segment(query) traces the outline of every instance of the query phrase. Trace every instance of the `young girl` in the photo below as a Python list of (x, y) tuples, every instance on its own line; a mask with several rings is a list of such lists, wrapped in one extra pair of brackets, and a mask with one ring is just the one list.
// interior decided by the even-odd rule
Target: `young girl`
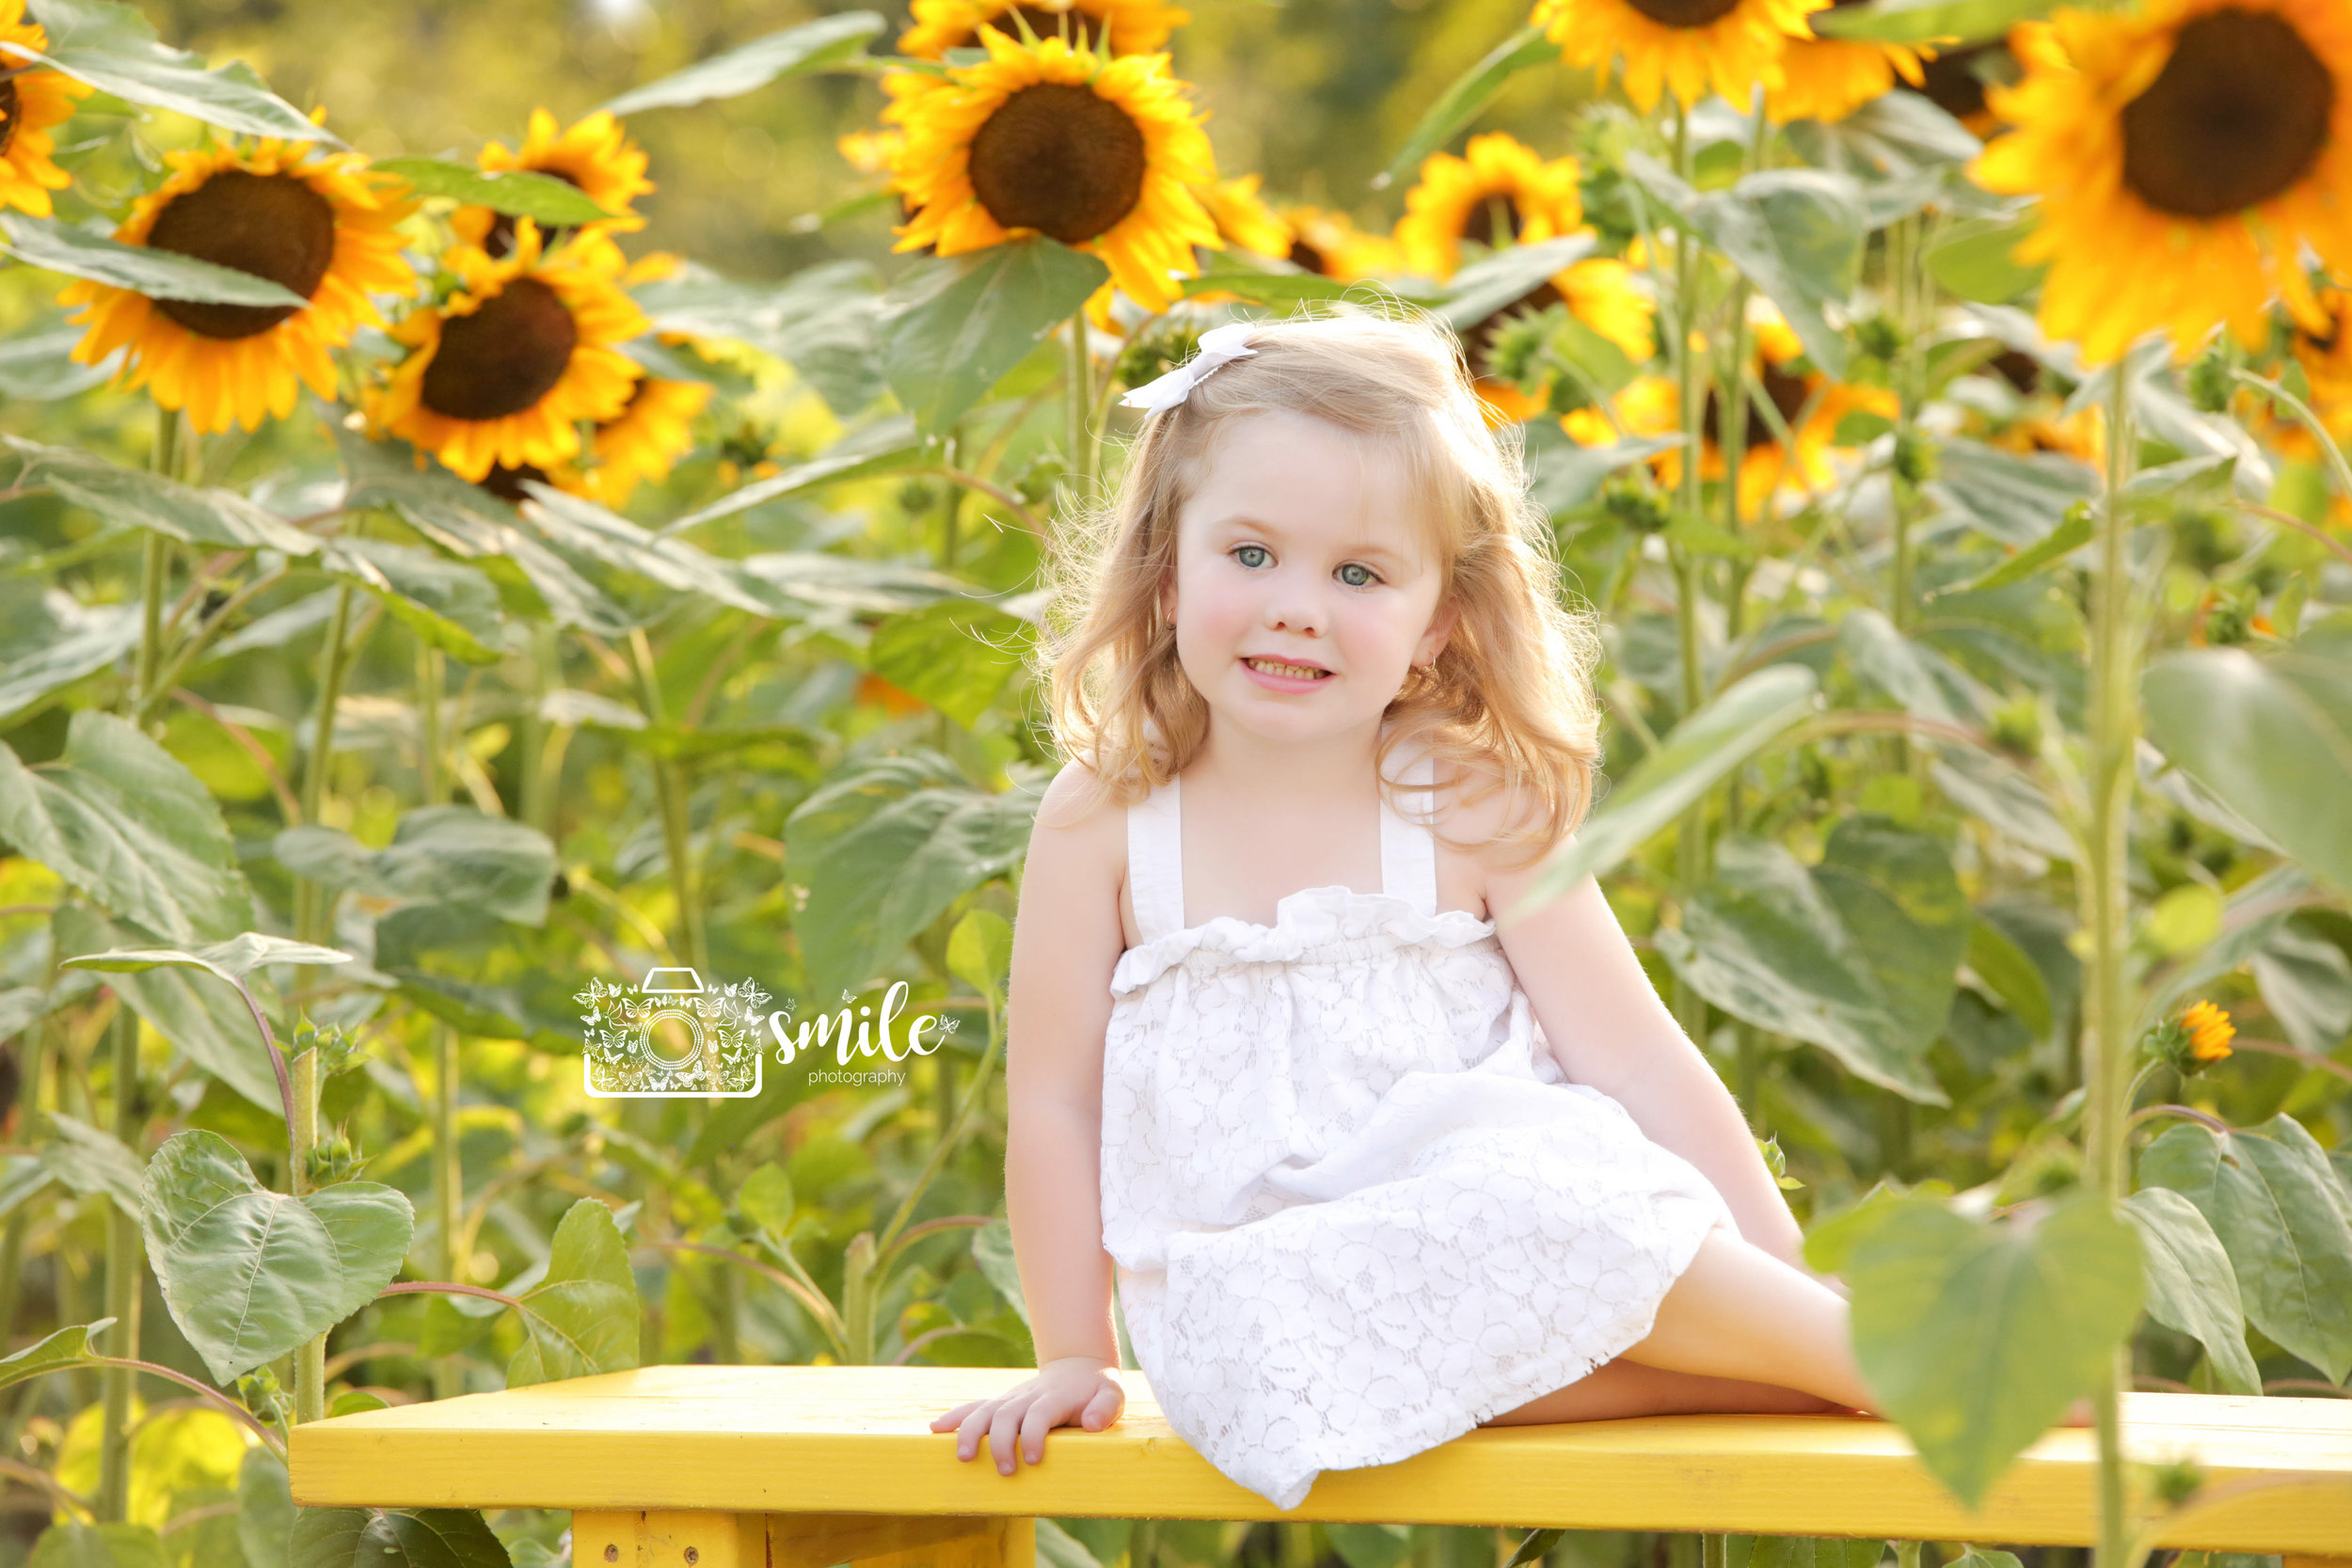
[(1454, 341), (1441, 327), (1349, 313), (1216, 328), (1193, 361), (1128, 399), (1151, 410), (1051, 674), (1057, 739), (1071, 760), (1049, 790), (1030, 844), (1011, 960), (1007, 1204), (1040, 1367), (1034, 1379), (935, 1418), (969, 1461), (985, 1438), (1002, 1473), (1040, 1461), (1051, 1427), (1107, 1427), (1123, 1408), (1110, 1305), (1114, 1275), (1136, 1356), (1174, 1431), (1233, 1481), (1291, 1510), (1322, 1470), (1394, 1463), (1481, 1425), (1708, 1410), (1825, 1412), (1867, 1405), (1841, 1296), (1798, 1264), (1799, 1230), (1728, 1093), (1660, 1001), (1593, 879), (1526, 919), (1498, 927), (1589, 804), (1597, 736), (1591, 627), (1561, 609), (1546, 522), (1528, 503), (1516, 452), (1485, 425)]

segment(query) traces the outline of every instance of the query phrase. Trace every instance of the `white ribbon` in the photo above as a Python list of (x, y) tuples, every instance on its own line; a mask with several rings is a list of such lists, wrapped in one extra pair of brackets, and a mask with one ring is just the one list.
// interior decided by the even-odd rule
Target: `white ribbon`
[(1210, 373), (1232, 360), (1253, 356), (1257, 351), (1245, 345), (1254, 323), (1232, 323), (1213, 328), (1200, 336), (1197, 355), (1184, 364), (1151, 382), (1127, 392), (1120, 400), (1122, 405), (1145, 409), (1148, 416), (1161, 413), (1185, 401), (1194, 386)]

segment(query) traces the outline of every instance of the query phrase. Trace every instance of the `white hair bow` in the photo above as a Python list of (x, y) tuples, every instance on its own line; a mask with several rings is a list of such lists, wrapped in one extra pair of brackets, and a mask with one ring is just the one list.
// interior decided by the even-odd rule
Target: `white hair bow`
[(1254, 323), (1232, 323), (1213, 328), (1200, 336), (1198, 351), (1190, 360), (1151, 382), (1127, 392), (1120, 400), (1122, 405), (1146, 409), (1147, 416), (1159, 414), (1185, 401), (1194, 386), (1221, 366), (1234, 359), (1254, 356), (1257, 351), (1245, 345)]

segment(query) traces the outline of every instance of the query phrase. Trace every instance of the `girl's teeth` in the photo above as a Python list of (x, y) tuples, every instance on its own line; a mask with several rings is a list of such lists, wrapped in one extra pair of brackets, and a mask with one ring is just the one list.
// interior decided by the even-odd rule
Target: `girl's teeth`
[(1287, 664), (1263, 659), (1249, 660), (1253, 667), (1263, 673), (1295, 678), (1315, 678), (1326, 673), (1318, 668)]

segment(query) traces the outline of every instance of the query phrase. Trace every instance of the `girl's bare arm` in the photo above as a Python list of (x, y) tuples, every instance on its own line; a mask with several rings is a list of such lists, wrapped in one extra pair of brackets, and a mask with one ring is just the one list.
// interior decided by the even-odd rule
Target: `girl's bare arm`
[[(1594, 878), (1587, 877), (1563, 898), (1500, 931), (1502, 944), (1565, 1077), (1598, 1089), (1622, 1104), (1649, 1139), (1692, 1164), (1718, 1188), (1748, 1242), (1803, 1269), (1801, 1228), (1765, 1163), (1734, 1098), (1661, 999)], [(1498, 914), (1511, 908), (1540, 874), (1538, 866), (1486, 868), (1486, 900)]]
[(1012, 1473), (1015, 1451), (1031, 1464), (1041, 1461), (1047, 1429), (1074, 1421), (1097, 1431), (1116, 1419), (1123, 1404), (1111, 1312), (1113, 1264), (1101, 1241), (1100, 1159), (1103, 1049), (1111, 1006), (1110, 976), (1123, 947), (1120, 900), (1125, 863), (1123, 812), (1087, 805), (1082, 772), (1065, 768), (1041, 807), (1025, 867), (1011, 958), (1006, 1066), (1009, 1106), (1006, 1188), (1011, 1239), (1040, 1369), (1037, 1376), (994, 1398), (962, 1404), (933, 1420), (933, 1430), (958, 1429), (960, 1459), (971, 1459), (985, 1438), (1001, 1473)]

